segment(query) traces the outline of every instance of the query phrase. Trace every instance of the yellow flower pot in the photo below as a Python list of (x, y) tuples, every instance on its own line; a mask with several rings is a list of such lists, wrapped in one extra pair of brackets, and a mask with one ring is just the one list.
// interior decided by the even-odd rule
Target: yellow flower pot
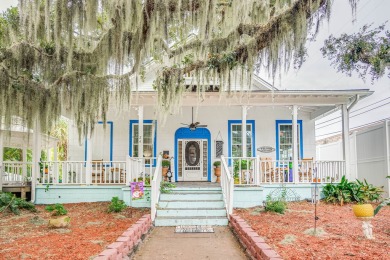
[(353, 211), (356, 217), (361, 218), (373, 217), (374, 215), (374, 210), (372, 205), (370, 204), (360, 204), (356, 205), (353, 205)]

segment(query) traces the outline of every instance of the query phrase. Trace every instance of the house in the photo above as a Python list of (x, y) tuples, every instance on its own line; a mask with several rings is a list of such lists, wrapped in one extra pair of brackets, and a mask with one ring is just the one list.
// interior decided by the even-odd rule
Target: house
[[(27, 159), (28, 149), (34, 149), (36, 156), (40, 157), (40, 151), (44, 150), (48, 151), (52, 149), (54, 158), (57, 158), (57, 151), (56, 149), (58, 140), (55, 138), (29, 130), (23, 126), (23, 122), (14, 119), (12, 127), (8, 129), (3, 125), (0, 126), (0, 152), (0, 171), (1, 175), (0, 182), (0, 191), (20, 193), (22, 198), (26, 198), (27, 193), (31, 193), (32, 169), (33, 165), (32, 162)], [(22, 155), (22, 161), (4, 161), (3, 152), (5, 147), (14, 148), (19, 149)], [(33, 142), (40, 139), (39, 143)], [(39, 134), (39, 138), (35, 137)]]
[[(152, 81), (146, 80), (137, 92), (130, 106), (118, 108), (119, 104), (112, 98), (106, 122), (98, 122), (92, 135), (87, 137), (79, 136), (77, 129), (71, 122), (69, 129), (68, 161), (64, 162), (50, 161), (41, 163), (49, 169), (48, 173), (33, 167), (32, 176), (32, 199), (38, 204), (103, 201), (108, 201), (116, 195), (130, 205), (136, 207), (151, 207), (153, 219), (156, 215), (156, 203), (161, 208), (172, 200), (183, 199), (184, 195), (174, 198), (160, 193), (162, 155), (169, 161), (172, 180), (180, 185), (187, 183), (203, 183), (195, 190), (189, 189), (188, 195), (203, 190), (221, 193), (221, 202), (227, 213), (231, 213), (233, 207), (248, 207), (262, 205), (267, 195), (278, 196), (282, 188), (286, 190), (288, 199), (299, 199), (312, 198), (313, 183), (337, 182), (344, 175), (349, 176), (349, 138), (343, 138), (344, 150), (344, 160), (324, 161), (316, 160), (315, 127), (315, 119), (337, 109), (342, 109), (344, 122), (344, 137), (348, 136), (348, 108), (359, 100), (371, 94), (369, 90), (278, 90), (256, 76), (251, 87), (243, 91), (207, 91), (202, 95), (190, 88), (183, 94), (181, 105), (177, 114), (168, 115), (165, 120), (160, 121), (156, 114), (157, 93), (150, 87)], [(144, 199), (132, 200), (129, 182), (143, 181), (146, 186)], [(215, 185), (216, 178), (213, 173), (213, 164), (216, 160), (221, 162), (221, 185)], [(184, 224), (176, 220), (163, 225)], [(219, 224), (216, 222), (207, 222), (207, 224)], [(209, 208), (214, 208), (215, 204), (210, 204)], [(36, 156), (33, 165), (38, 163)]]
[[(390, 175), (390, 122), (387, 120), (380, 121), (371, 125), (355, 129), (349, 134), (351, 161), (350, 159), (351, 179), (358, 179), (362, 180), (366, 179), (371, 184), (384, 187), (385, 196), (389, 196), (390, 192), (390, 179), (386, 179), (386, 176)], [(332, 142), (323, 143), (317, 146), (316, 151), (318, 160), (342, 160), (342, 140), (340, 136), (326, 138), (332, 140)]]

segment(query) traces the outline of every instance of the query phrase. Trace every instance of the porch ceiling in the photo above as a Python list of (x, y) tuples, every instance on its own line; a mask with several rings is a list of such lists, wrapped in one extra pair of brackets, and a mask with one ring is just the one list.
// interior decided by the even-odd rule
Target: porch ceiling
[[(14, 131), (0, 130), (2, 132), (3, 144), (4, 147), (22, 148), (26, 147), (27, 148), (32, 148), (33, 144), (33, 134), (31, 131), (30, 133), (23, 131)], [(52, 148), (57, 146), (58, 139), (47, 135), (41, 135), (41, 149), (43, 149)]]
[[(338, 108), (342, 104), (349, 104), (358, 95), (360, 99), (365, 98), (374, 92), (366, 89), (360, 90), (291, 90), (259, 91), (243, 92), (225, 93), (207, 92), (200, 96), (196, 93), (188, 92), (183, 95), (182, 106), (238, 106), (242, 105), (253, 106), (287, 106), (296, 105), (300, 106), (300, 110), (310, 113), (312, 119), (322, 116)], [(134, 106), (142, 105), (143, 106), (155, 106), (157, 102), (157, 97), (155, 92), (138, 92), (138, 96), (132, 104)]]

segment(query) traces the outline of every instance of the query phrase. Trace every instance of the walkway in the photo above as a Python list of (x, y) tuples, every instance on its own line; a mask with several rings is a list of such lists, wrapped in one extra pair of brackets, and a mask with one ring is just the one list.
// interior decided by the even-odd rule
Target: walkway
[(137, 260), (147, 260), (154, 259), (158, 260), (183, 259), (208, 259), (212, 260), (241, 259), (248, 259), (242, 249), (238, 242), (228, 227), (214, 227), (215, 233), (175, 233), (175, 227), (155, 227), (144, 242), (141, 245), (132, 259)]

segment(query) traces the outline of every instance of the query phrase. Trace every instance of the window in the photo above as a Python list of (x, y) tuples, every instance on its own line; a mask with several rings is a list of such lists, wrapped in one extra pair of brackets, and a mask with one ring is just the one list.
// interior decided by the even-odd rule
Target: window
[[(277, 160), (288, 160), (292, 159), (292, 148), (293, 144), (292, 127), (292, 120), (276, 120), (276, 154)], [(299, 159), (303, 157), (302, 130), (302, 120), (298, 120), (297, 124), (297, 128), (298, 154)]]
[[(155, 125), (152, 120), (143, 120), (143, 155), (141, 156), (146, 158), (151, 157), (156, 157), (156, 133), (155, 129), (156, 129)], [(133, 157), (141, 157), (138, 153), (139, 149), (138, 150), (139, 142), (138, 143), (139, 135), (139, 120), (130, 120), (130, 148), (129, 155)]]
[[(229, 157), (242, 157), (242, 120), (228, 120), (228, 146)], [(246, 128), (247, 156), (250, 157), (255, 156), (255, 120), (247, 120)]]

